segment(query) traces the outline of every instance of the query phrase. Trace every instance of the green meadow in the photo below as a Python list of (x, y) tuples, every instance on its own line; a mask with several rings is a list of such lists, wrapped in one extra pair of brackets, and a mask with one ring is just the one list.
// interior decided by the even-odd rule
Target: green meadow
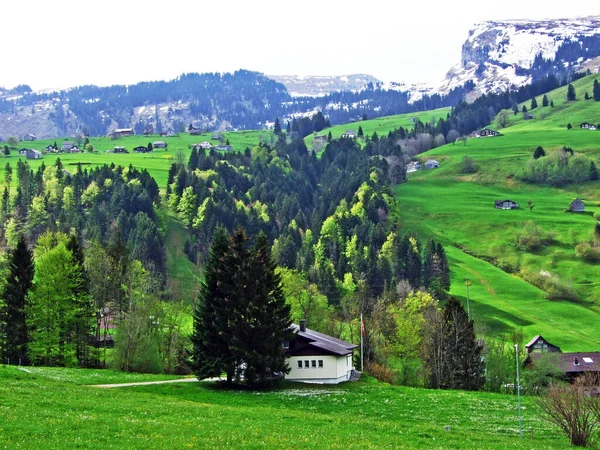
[[(586, 89), (590, 92), (594, 77), (590, 76), (575, 82), (578, 98), (575, 102), (566, 102), (566, 86), (547, 95), (555, 101), (555, 107), (533, 109), (536, 119), (524, 121), (521, 113), (511, 118), (511, 127), (500, 130), (504, 136), (469, 139), (466, 144), (448, 144), (418, 156), (419, 160), (435, 159), (441, 163), (439, 169), (421, 171), (409, 174), (408, 182), (396, 188), (400, 205), (403, 230), (413, 230), (425, 238), (430, 236), (444, 243), (450, 258), (453, 275), (452, 295), (466, 298), (465, 278), (469, 277), (472, 312), (489, 328), (498, 332), (506, 332), (514, 328), (523, 328), (526, 338), (540, 333), (567, 351), (599, 350), (600, 334), (597, 326), (600, 310), (600, 265), (587, 263), (577, 258), (574, 248), (577, 242), (589, 240), (596, 222), (592, 214), (600, 210), (600, 185), (599, 181), (568, 185), (561, 188), (519, 182), (518, 175), (538, 145), (548, 152), (567, 146), (599, 163), (600, 154), (600, 131), (578, 129), (581, 122), (600, 123), (600, 102), (582, 100)], [(547, 300), (545, 293), (522, 279), (543, 274), (573, 286), (579, 297), (579, 301)], [(521, 251), (515, 245), (516, 235), (529, 220), (535, 222), (543, 231), (554, 235), (553, 244), (534, 252)], [(461, 161), (465, 155), (471, 156), (478, 168), (477, 173), (466, 175), (460, 173)], [(570, 202), (578, 197), (585, 202), (587, 212), (578, 214), (564, 212)], [(522, 207), (517, 210), (495, 210), (494, 200), (514, 200)], [(485, 261), (492, 259), (506, 273)], [(533, 210), (529, 210), (527, 201), (534, 203)], [(567, 130), (567, 123), (572, 123), (573, 129)]]
[[(363, 381), (332, 386), (294, 384), (286, 381), (279, 390), (265, 392), (231, 391), (218, 388), (211, 382), (153, 385), (108, 389), (89, 387), (90, 382), (131, 382), (133, 375), (81, 369), (31, 369), (31, 374), (12, 367), (0, 366), (0, 447), (32, 449), (47, 448), (116, 448), (149, 449), (158, 448), (326, 448), (453, 448), (458, 449), (503, 448), (560, 449), (569, 447), (568, 440), (542, 418), (533, 397), (523, 397), (523, 438), (519, 438), (517, 397), (497, 394), (455, 391), (438, 391), (390, 386), (367, 378)], [(136, 375), (138, 381), (155, 380), (145, 375)]]
[[(406, 129), (413, 129), (414, 123), (411, 119), (419, 119), (422, 123), (432, 122), (436, 123), (441, 118), (445, 118), (450, 112), (450, 108), (441, 108), (434, 110), (381, 117), (347, 124), (333, 126), (317, 134), (322, 135), (327, 135), (330, 131), (332, 134), (332, 139), (336, 139), (342, 136), (348, 130), (353, 130), (358, 132), (358, 126), (362, 127), (365, 136), (371, 136), (375, 131), (379, 136), (386, 135), (391, 131), (404, 127)], [(304, 139), (308, 149), (312, 148), (312, 143), (316, 134), (311, 134)]]

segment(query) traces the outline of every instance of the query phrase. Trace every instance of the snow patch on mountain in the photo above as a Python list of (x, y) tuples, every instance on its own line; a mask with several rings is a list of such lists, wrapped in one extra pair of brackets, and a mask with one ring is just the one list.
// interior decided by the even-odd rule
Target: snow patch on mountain
[(350, 74), (352, 75), (330, 76), (309, 76), (287, 75), (266, 75), (270, 78), (283, 84), (287, 89), (291, 96), (295, 97), (306, 96), (320, 97), (338, 91), (359, 91), (370, 83), (374, 85), (380, 84), (382, 82), (371, 75), (363, 74)]

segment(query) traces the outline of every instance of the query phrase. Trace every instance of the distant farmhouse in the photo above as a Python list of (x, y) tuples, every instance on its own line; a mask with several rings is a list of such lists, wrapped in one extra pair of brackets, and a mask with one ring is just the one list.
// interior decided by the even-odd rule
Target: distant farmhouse
[(325, 143), (327, 140), (327, 136), (325, 135), (319, 135), (314, 138), (314, 142), (319, 143)]
[(202, 131), (201, 130), (200, 128), (197, 128), (192, 125), (191, 124), (189, 128), (188, 126), (188, 133), (191, 135), (200, 135)]
[(568, 207), (567, 211), (572, 212), (584, 212), (585, 210), (585, 205), (583, 201), (582, 201), (578, 198), (577, 198), (571, 202)]
[(357, 137), (357, 133), (356, 130), (346, 130), (343, 136), (344, 137), (354, 139)]
[(113, 153), (128, 153), (125, 147), (119, 146), (115, 146), (113, 150)]
[(199, 150), (205, 150), (210, 149), (212, 148), (212, 144), (206, 141), (202, 141), (204, 142), (194, 144), (192, 145), (192, 149)]
[(487, 128), (482, 128), (477, 135), (480, 137), (494, 137), (501, 136), (501, 133), (495, 130)]
[(220, 140), (222, 139), (222, 135), (221, 133), (214, 132), (211, 136), (211, 140)]
[(299, 326), (291, 325), (297, 333), (295, 339), (285, 344), (286, 354), (291, 371), (285, 378), (289, 380), (309, 383), (334, 384), (350, 380), (354, 372), (353, 361), (353, 352), (358, 346), (330, 336), (317, 332), (306, 327), (306, 320), (301, 320)]
[(38, 138), (37, 137), (35, 134), (27, 133), (23, 138), (24, 141), (34, 141)]
[(427, 160), (424, 165), (425, 169), (430, 169), (439, 168), (440, 166), (439, 162), (435, 160)]
[(230, 145), (218, 145), (213, 147), (215, 150), (222, 151), (232, 151), (233, 149), (234, 148)]
[(154, 141), (152, 145), (154, 149), (161, 148), (167, 148), (167, 143), (164, 141)]
[(535, 119), (535, 115), (534, 115), (530, 113), (524, 113), (523, 115), (523, 119), (526, 120), (530, 120)]
[(132, 128), (123, 128), (119, 129), (116, 129), (109, 133), (109, 137), (112, 139), (117, 139), (121, 137), (134, 135), (134, 129)]
[(544, 355), (551, 353), (555, 355), (553, 360), (557, 368), (571, 380), (581, 375), (590, 373), (600, 377), (600, 352), (577, 352), (563, 353), (559, 347), (550, 343), (540, 335), (537, 335), (526, 345), (527, 357), (524, 364), (527, 366), (535, 366), (536, 362)]
[(81, 149), (77, 146), (75, 145), (69, 149), (68, 152), (71, 153), (81, 153)]
[(66, 141), (62, 143), (61, 148), (62, 151), (68, 151), (75, 146), (74, 142), (70, 141)]
[(495, 203), (495, 208), (498, 209), (512, 210), (513, 209), (519, 209), (519, 204), (511, 200), (496, 200)]
[(33, 149), (27, 149), (26, 152), (26, 159), (42, 159), (43, 156), (41, 152), (37, 150)]
[(580, 125), (581, 130), (582, 129), (595, 130), (598, 128), (595, 125), (585, 122)]
[(136, 153), (147, 153), (152, 151), (150, 150), (149, 150), (147, 146), (143, 146), (142, 144), (142, 146), (138, 146), (134, 147), (133, 151)]

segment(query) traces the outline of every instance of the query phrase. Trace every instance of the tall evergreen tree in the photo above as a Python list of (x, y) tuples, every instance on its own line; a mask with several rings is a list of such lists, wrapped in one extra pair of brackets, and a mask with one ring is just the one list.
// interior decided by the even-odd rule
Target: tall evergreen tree
[(590, 161), (589, 178), (590, 181), (594, 181), (598, 180), (598, 171), (596, 165), (594, 161)]
[(274, 132), (276, 135), (280, 135), (282, 132), (281, 126), (280, 123), (279, 118), (277, 118), (275, 119), (274, 128)]
[(600, 101), (600, 85), (597, 79), (594, 80), (593, 89), (593, 99), (596, 101)]
[(29, 335), (27, 327), (26, 312), (29, 292), (33, 285), (34, 271), (33, 255), (28, 247), (23, 235), (21, 235), (15, 249), (8, 253), (9, 272), (2, 296), (4, 301), (0, 317), (4, 338), (2, 342), (2, 361), (8, 360), (13, 364), (17, 363), (28, 364), (27, 349), (29, 341)]
[(574, 86), (571, 84), (568, 85), (567, 96), (567, 100), (570, 101), (575, 101), (576, 99), (576, 92)]
[(542, 100), (542, 105), (543, 107), (547, 107), (549, 105), (549, 101), (547, 96), (545, 93)]
[(532, 97), (530, 108), (532, 110), (538, 107), (537, 101), (535, 97)]
[(273, 382), (287, 370), (283, 350), (283, 343), (290, 324), (290, 311), (284, 300), (279, 276), (275, 274), (275, 265), (271, 257), (268, 241), (264, 235), (260, 235), (252, 249), (248, 248), (248, 235), (241, 227), (227, 240), (222, 229), (215, 234), (205, 272), (205, 278), (194, 316), (194, 332), (193, 336), (195, 372), (200, 379), (226, 372), (228, 382), (242, 382), (249, 386)]
[(362, 128), (363, 127), (359, 125), (357, 136), (360, 138), (364, 137), (364, 133)]

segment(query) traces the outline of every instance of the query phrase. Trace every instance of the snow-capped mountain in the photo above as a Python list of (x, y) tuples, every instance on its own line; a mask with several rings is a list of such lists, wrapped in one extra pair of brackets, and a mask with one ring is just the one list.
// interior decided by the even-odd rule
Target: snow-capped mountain
[(287, 75), (266, 75), (270, 78), (284, 85), (293, 97), (305, 96), (320, 97), (338, 91), (357, 91), (363, 89), (370, 83), (375, 86), (382, 82), (371, 75), (361, 74), (350, 74), (352, 75), (328, 76), (309, 76)]
[(524, 85), (551, 73), (561, 77), (574, 70), (585, 70), (598, 71), (600, 52), (600, 16), (592, 16), (584, 18), (530, 21), (526, 20), (490, 21), (479, 23), (469, 32), (469, 37), (463, 45), (461, 62), (450, 69), (441, 85), (435, 90), (443, 95), (455, 87), (472, 80), (476, 86), (470, 95), (475, 97), (487, 92), (495, 92)]

